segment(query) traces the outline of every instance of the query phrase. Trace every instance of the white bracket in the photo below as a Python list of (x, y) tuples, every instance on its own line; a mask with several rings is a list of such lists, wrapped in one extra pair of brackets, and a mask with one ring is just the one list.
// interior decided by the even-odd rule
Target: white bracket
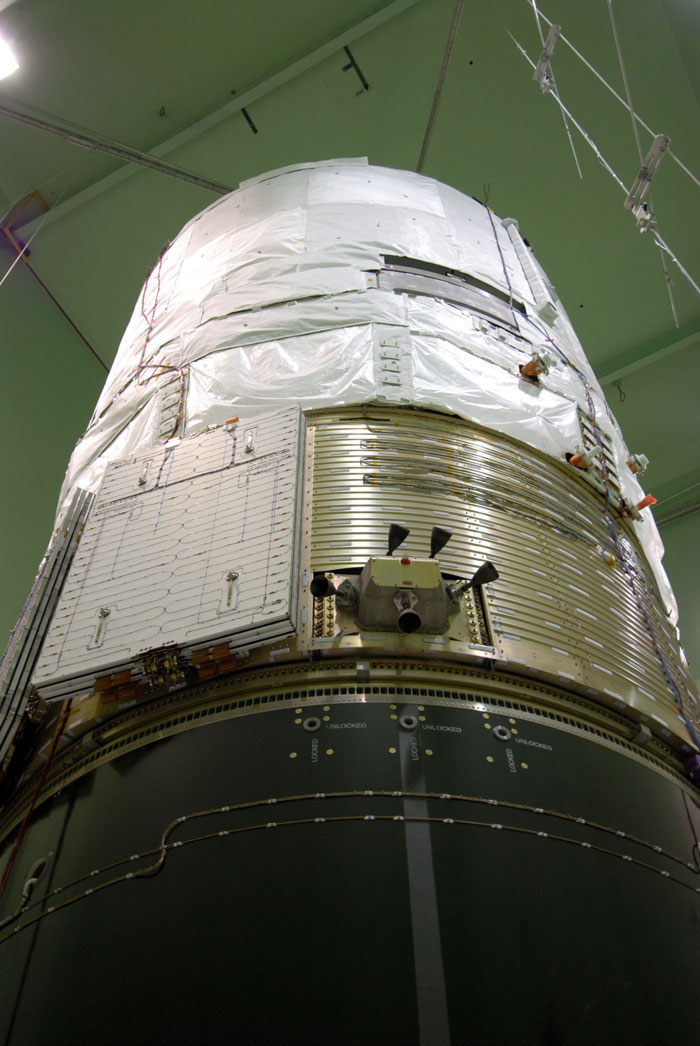
[(660, 164), (670, 145), (670, 137), (660, 134), (655, 137), (647, 156), (624, 203), (624, 207), (634, 214), (641, 232), (653, 231), (656, 227), (656, 223), (643, 202), (645, 196), (649, 189), (654, 176)]
[(377, 324), (373, 328), (373, 341), (374, 375), (378, 397), (395, 401), (409, 401), (412, 397), (413, 380), (412, 365), (412, 348), (410, 336), (406, 328)]
[(549, 65), (558, 39), (561, 33), (561, 26), (552, 23), (538, 61), (533, 73), (533, 79), (539, 83), (542, 91), (547, 92), (552, 91), (554, 86), (550, 76)]
[(520, 233), (517, 219), (507, 218), (500, 223), (506, 230), (515, 250), (532, 293), (538, 315), (548, 324), (552, 325), (556, 319), (558, 314), (556, 305), (545, 282), (537, 268), (532, 253), (526, 245)]

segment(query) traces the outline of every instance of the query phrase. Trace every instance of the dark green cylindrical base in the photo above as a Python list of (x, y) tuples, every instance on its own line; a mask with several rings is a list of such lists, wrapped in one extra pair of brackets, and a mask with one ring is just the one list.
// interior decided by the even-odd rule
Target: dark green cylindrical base
[[(421, 1044), (643, 1044), (697, 1043), (695, 984), (700, 927), (700, 877), (669, 858), (669, 852), (692, 864), (694, 802), (670, 778), (619, 750), (539, 722), (463, 708), (389, 704), (351, 703), (265, 711), (190, 730), (112, 760), (74, 782), (37, 811), (3, 901), (2, 917), (16, 909), (27, 871), (37, 858), (53, 853), (33, 897), (65, 887), (6, 927), (0, 950), (0, 1041), (10, 1046), (164, 1043)], [(159, 861), (162, 832), (181, 816), (168, 835), (164, 859), (148, 878), (138, 874)]]

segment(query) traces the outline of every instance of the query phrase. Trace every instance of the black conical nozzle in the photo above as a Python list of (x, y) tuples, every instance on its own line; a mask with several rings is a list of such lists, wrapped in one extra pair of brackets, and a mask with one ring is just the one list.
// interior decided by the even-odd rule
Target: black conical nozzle
[(313, 596), (317, 598), (322, 598), (334, 594), (336, 590), (333, 584), (324, 573), (316, 573), (313, 577), (309, 587)]
[(410, 534), (409, 530), (401, 525), (395, 523), (390, 525), (388, 537), (388, 550), (387, 555), (391, 556), (394, 550), (402, 544)]
[(479, 587), (499, 578), (499, 574), (494, 564), (490, 561), (485, 561), (477, 570), (470, 580), (458, 582), (448, 585), (446, 590), (448, 595), (451, 600), (456, 601), (464, 592), (473, 587)]
[(476, 571), (470, 580), (469, 587), (478, 587), (498, 579), (499, 574), (492, 561), (485, 561)]
[(434, 526), (431, 533), (430, 544), (430, 558), (434, 558), (448, 542), (452, 536), (452, 532), (438, 526)]

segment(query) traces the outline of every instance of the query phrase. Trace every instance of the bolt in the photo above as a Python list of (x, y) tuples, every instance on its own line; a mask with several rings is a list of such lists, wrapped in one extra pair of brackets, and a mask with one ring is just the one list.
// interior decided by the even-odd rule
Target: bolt
[(111, 614), (111, 609), (103, 607), (98, 610), (98, 622), (94, 640), (95, 643), (99, 642), (107, 617)]
[(233, 571), (229, 571), (226, 575), (225, 579), (228, 583), (227, 600), (227, 606), (230, 606), (232, 601), (233, 585), (239, 576), (238, 572)]

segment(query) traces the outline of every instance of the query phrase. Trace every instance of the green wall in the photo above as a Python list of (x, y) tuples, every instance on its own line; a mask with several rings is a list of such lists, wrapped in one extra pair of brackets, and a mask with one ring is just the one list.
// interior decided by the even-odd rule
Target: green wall
[(50, 539), (58, 493), (72, 449), (85, 427), (105, 378), (104, 372), (20, 261), (0, 290), (0, 329), (2, 333), (2, 389), (0, 419), (2, 499), (0, 510), (0, 536), (3, 544), (0, 559), (0, 643), (3, 647), (24, 603), (37, 568)]

